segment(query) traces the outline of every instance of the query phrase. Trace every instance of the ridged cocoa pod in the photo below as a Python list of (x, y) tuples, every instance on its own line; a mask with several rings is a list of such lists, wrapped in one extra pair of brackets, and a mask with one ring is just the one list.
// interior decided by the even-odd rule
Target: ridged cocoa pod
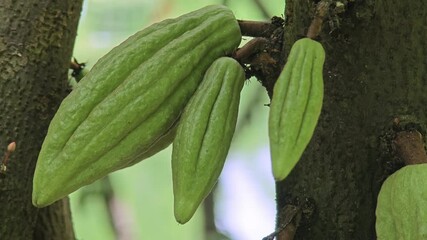
[(318, 42), (308, 38), (297, 40), (293, 45), (286, 64), (275, 85), (273, 91), (273, 95), (270, 107), (269, 122), (269, 134), (273, 176), (277, 181), (284, 180), (299, 160), (310, 140), (312, 136), (322, 109), (323, 97), (323, 66), (325, 57), (325, 53), (322, 45)]
[(38, 207), (46, 206), (87, 184), (91, 183), (111, 172), (136, 163), (154, 154), (169, 145), (173, 139), (176, 124), (183, 109), (203, 78), (204, 74), (213, 61), (234, 51), (239, 45), (241, 38), (239, 26), (232, 12), (224, 6), (209, 6), (174, 19), (169, 19), (153, 25), (137, 33), (119, 45), (99, 60), (93, 68), (62, 103), (52, 121), (38, 158), (33, 184), (33, 204)]
[(183, 112), (177, 131), (176, 137), (173, 143), (172, 162), (174, 202), (174, 211), (176, 220), (180, 223), (186, 223), (194, 214), (200, 204), (209, 193), (216, 182), (221, 172), (230, 147), (236, 124), (241, 90), (245, 79), (244, 71), (238, 62), (231, 58), (224, 57), (215, 61), (206, 73), (201, 84)]

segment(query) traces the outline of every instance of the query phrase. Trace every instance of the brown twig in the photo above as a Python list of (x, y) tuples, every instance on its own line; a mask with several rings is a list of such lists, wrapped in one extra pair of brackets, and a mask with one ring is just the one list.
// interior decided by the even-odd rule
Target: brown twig
[(302, 212), (301, 208), (293, 205), (286, 205), (284, 211), (285, 218), (282, 222), (284, 223), (280, 226), (279, 226), (277, 230), (263, 239), (264, 240), (272, 240), (276, 237), (277, 240), (293, 240), (296, 233), (297, 227), (301, 219), (301, 216)]
[[(265, 23), (246, 21), (241, 21), (241, 29), (244, 34), (249, 32), (248, 29), (252, 30), (251, 31), (250, 35), (257, 36), (263, 36), (261, 37), (256, 37), (255, 40), (250, 41), (232, 56), (240, 62), (240, 63), (245, 65), (246, 78), (256, 77), (267, 90), (270, 97), (272, 96), (272, 89), (282, 69), (282, 57), (281, 52), (283, 41), (283, 29), (284, 19), (277, 17), (273, 17), (271, 20), (271, 24), (266, 28), (262, 26), (266, 26)], [(254, 26), (256, 27), (247, 27), (249, 26)]]
[(233, 57), (237, 60), (242, 63), (248, 63), (248, 60), (252, 55), (257, 53), (261, 51), (269, 41), (265, 38), (259, 37), (251, 40), (245, 44), (242, 48), (238, 49)]
[(278, 240), (293, 240), (295, 236), (297, 228), (295, 224), (291, 222), (278, 234), (277, 239)]
[(404, 161), (405, 165), (409, 165), (427, 163), (427, 155), (424, 146), (423, 136), (416, 130), (410, 131), (402, 131), (397, 133), (393, 143), (398, 154), (400, 158)]
[(239, 24), (242, 36), (259, 37), (264, 37), (268, 38), (277, 27), (276, 25), (268, 22), (253, 21), (243, 20), (238, 20), (238, 24)]
[(317, 6), (315, 15), (310, 25), (307, 33), (307, 37), (313, 39), (317, 38), (321, 31), (323, 22), (327, 15), (329, 7), (329, 1), (327, 0), (323, 0), (319, 2)]

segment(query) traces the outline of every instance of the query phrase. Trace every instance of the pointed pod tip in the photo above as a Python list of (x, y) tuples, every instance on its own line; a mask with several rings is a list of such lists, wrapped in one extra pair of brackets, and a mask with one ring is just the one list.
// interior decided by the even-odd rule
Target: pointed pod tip
[(191, 219), (193, 215), (189, 214), (191, 215), (181, 212), (177, 213), (177, 211), (175, 211), (174, 217), (175, 215), (175, 219), (179, 224), (183, 224), (182, 225), (186, 223)]
[(48, 206), (52, 204), (56, 201), (66, 196), (63, 190), (67, 190), (66, 186), (62, 183), (59, 180), (56, 176), (46, 175), (36, 171), (33, 179), (32, 200), (33, 205), (38, 208), (42, 208)]
[(289, 174), (283, 175), (285, 174), (275, 174), (273, 173), (274, 180), (277, 182), (283, 181), (287, 176)]
[(38, 192), (33, 191), (32, 200), (33, 207), (34, 206), (38, 208), (42, 208), (47, 206), (51, 204), (52, 203), (50, 203), (46, 201), (44, 201), (46, 200), (40, 197), (44, 195), (41, 195), (37, 193)]
[(276, 165), (278, 166), (273, 166), (273, 176), (275, 181), (278, 182), (283, 180), (288, 176), (291, 171), (293, 167), (291, 169), (289, 166), (285, 165)]
[(175, 197), (174, 208), (174, 214), (176, 221), (180, 224), (184, 224), (188, 222), (194, 215), (199, 205), (194, 201), (192, 199), (188, 199), (184, 200), (184, 199), (176, 201), (178, 200)]

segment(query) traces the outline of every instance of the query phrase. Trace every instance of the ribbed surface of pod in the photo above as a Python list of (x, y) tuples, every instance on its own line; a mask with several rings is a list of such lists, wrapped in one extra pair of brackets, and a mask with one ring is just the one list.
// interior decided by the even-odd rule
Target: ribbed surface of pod
[(230, 147), (236, 124), (241, 90), (245, 79), (245, 75), (243, 69), (238, 62), (230, 58), (223, 57), (215, 61), (208, 70), (201, 84), (185, 109), (178, 127), (176, 137), (173, 143), (172, 162), (175, 219), (180, 223), (185, 223), (191, 218), (202, 201), (209, 193), (216, 182), (221, 172)]
[(63, 197), (79, 188), (96, 180), (115, 170), (134, 164), (154, 154), (169, 145), (173, 139), (174, 128), (183, 109), (203, 78), (205, 72), (215, 59), (230, 53), (239, 46), (241, 38), (239, 26), (232, 12), (224, 6), (209, 6), (174, 19), (169, 19), (153, 25), (135, 34), (115, 48), (97, 62), (91, 71), (81, 80), (76, 88), (65, 98), (50, 125), (38, 159), (33, 184), (33, 205), (40, 207), (45, 206)]
[(321, 111), (323, 99), (323, 67), (325, 56), (324, 49), (320, 43), (308, 38), (304, 38), (295, 42), (291, 49), (287, 62), (274, 87), (269, 116), (269, 131), (270, 147), (273, 175), (277, 181), (283, 180), (290, 172), (297, 163), (310, 140), (312, 136), (318, 120)]
[(376, 231), (378, 240), (399, 240), (422, 239), (427, 239), (427, 163), (422, 164), (409, 165), (402, 168), (388, 177), (383, 184), (379, 193), (376, 211)]

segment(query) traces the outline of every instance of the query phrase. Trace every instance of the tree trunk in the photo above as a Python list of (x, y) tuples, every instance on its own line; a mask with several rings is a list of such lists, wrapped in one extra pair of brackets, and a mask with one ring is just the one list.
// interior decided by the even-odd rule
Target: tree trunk
[[(278, 231), (288, 223), (284, 209), (286, 205), (296, 206), (303, 210), (296, 233), (295, 239), (375, 239), (375, 210), (378, 191), (385, 176), (383, 164), (394, 159), (389, 147), (389, 134), (393, 134), (393, 120), (398, 119), (413, 122), (415, 126), (424, 124), (427, 118), (427, 98), (425, 94), (427, 90), (427, 28), (427, 2), (423, 0), (408, 1), (392, 0), (367, 0), (363, 1), (339, 1), (344, 4), (343, 12), (339, 14), (338, 0), (331, 3), (331, 12), (335, 11), (325, 23), (319, 39), (326, 51), (326, 60), (324, 73), (325, 95), (322, 113), (313, 138), (302, 158), (292, 172), (284, 181), (277, 183)], [(306, 33), (314, 14), (315, 0), (286, 0), (286, 17), (284, 53), (289, 53), (290, 48), (297, 38)], [(277, 239), (286, 239), (282, 233)]]
[(63, 98), (67, 93), (68, 86), (67, 81), (69, 64), (83, 1), (13, 0), (0, 1), (0, 155), (4, 152), (8, 143), (15, 141), (17, 146), (8, 163), (6, 172), (0, 180), (0, 233), (1, 239), (21, 240), (38, 239), (56, 239), (61, 240), (74, 239), (70, 215), (68, 200), (63, 200), (43, 209), (37, 209), (31, 204), (32, 180), (36, 160), (50, 121)]

